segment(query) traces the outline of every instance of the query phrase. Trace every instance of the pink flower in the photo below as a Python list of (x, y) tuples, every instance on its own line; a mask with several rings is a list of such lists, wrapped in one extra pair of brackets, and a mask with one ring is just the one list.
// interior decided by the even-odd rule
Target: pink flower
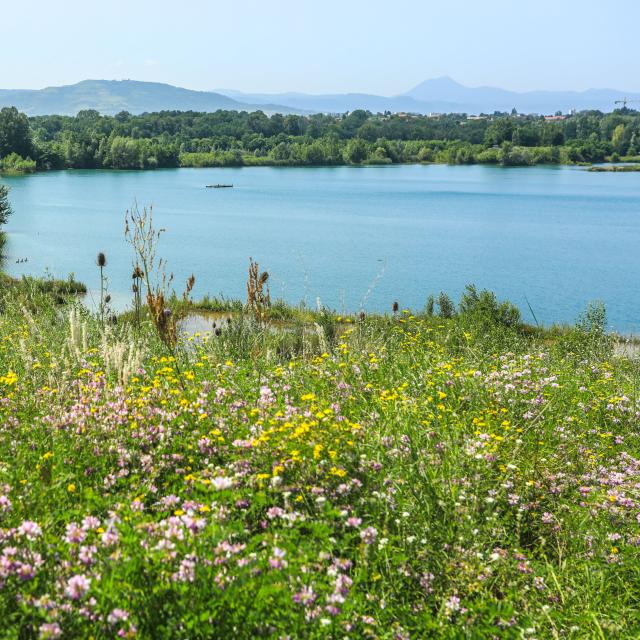
[(365, 544), (370, 545), (374, 543), (377, 537), (378, 533), (376, 529), (370, 526), (360, 532), (360, 536), (362, 540)]
[(86, 594), (90, 586), (90, 579), (86, 578), (84, 575), (78, 574), (69, 579), (65, 591), (66, 596), (74, 600), (79, 600)]
[(120, 621), (126, 621), (130, 614), (126, 611), (118, 608), (114, 608), (110, 613), (107, 618), (107, 622), (111, 625), (115, 625)]
[(18, 534), (27, 538), (27, 539), (32, 541), (42, 534), (42, 531), (40, 527), (36, 522), (25, 520), (18, 529)]
[(301, 604), (305, 606), (310, 606), (317, 599), (317, 595), (314, 592), (313, 587), (309, 586), (303, 586), (303, 588), (297, 593), (293, 595), (293, 599), (297, 604)]
[(172, 579), (177, 582), (192, 582), (195, 580), (196, 560), (195, 556), (187, 555), (181, 562), (177, 572), (173, 574)]
[(56, 638), (60, 637), (62, 635), (62, 631), (60, 627), (57, 623), (43, 623), (39, 628), (39, 638), (43, 639)]
[(269, 559), (269, 565), (274, 569), (279, 569), (286, 568), (288, 565), (287, 561), (283, 559), (285, 558), (286, 552), (278, 547), (274, 547), (272, 556)]
[(75, 523), (71, 523), (67, 525), (66, 530), (65, 541), (70, 544), (74, 543), (78, 543), (82, 542), (86, 538), (86, 534), (85, 530)]
[(100, 520), (94, 516), (86, 516), (82, 522), (82, 529), (86, 531), (97, 529), (100, 525)]

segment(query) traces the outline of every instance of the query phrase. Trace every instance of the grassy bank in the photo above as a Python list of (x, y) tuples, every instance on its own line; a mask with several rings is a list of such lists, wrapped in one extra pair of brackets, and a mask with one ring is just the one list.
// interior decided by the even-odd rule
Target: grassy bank
[(632, 165), (622, 165), (600, 166), (592, 167), (588, 170), (596, 172), (636, 172), (640, 171), (640, 164), (634, 164)]
[(554, 333), (523, 328), (507, 311), (468, 302), (443, 316), (398, 311), (395, 315), (341, 318), (327, 311), (302, 317), (293, 309), (284, 328), (237, 309), (223, 332), (181, 338), (169, 351), (144, 313), (139, 328), (127, 316), (110, 325), (77, 305), (57, 306), (45, 291), (21, 285), (0, 300), (0, 611), (3, 621), (0, 637), (295, 638), (496, 638), (628, 638), (638, 633), (638, 481), (637, 395), (640, 375), (636, 362), (615, 357), (597, 308), (572, 329)]

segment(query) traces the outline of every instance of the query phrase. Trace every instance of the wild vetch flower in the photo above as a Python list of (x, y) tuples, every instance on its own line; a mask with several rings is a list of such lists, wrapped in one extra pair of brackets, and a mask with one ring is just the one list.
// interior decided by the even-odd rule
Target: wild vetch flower
[(100, 525), (100, 520), (94, 516), (86, 516), (82, 522), (82, 529), (86, 531), (97, 529)]
[(39, 638), (44, 639), (59, 638), (62, 634), (62, 630), (57, 623), (43, 623), (39, 628)]
[(83, 575), (79, 574), (70, 578), (65, 589), (65, 595), (74, 600), (79, 600), (86, 594), (90, 586), (90, 580)]
[(32, 541), (42, 534), (42, 530), (38, 524), (32, 521), (27, 520), (22, 523), (18, 529), (18, 534), (25, 537), (29, 540)]
[(75, 543), (79, 543), (83, 541), (86, 536), (86, 532), (80, 526), (75, 523), (71, 523), (67, 525), (66, 530), (65, 541), (70, 544)]
[(374, 543), (376, 539), (378, 534), (377, 530), (374, 527), (370, 526), (360, 532), (360, 536), (362, 540), (365, 544), (370, 545)]
[(289, 565), (284, 559), (286, 552), (278, 547), (274, 547), (272, 555), (269, 559), (269, 565), (274, 569), (280, 569), (285, 568)]
[(433, 573), (424, 573), (420, 578), (420, 584), (423, 589), (429, 594), (433, 592), (433, 586), (432, 588), (433, 581), (435, 577)]
[(140, 512), (144, 512), (145, 506), (143, 502), (142, 503), (139, 499), (135, 499), (131, 502), (130, 507), (132, 511)]
[(119, 539), (118, 531), (114, 529), (110, 529), (106, 531), (101, 535), (101, 541), (103, 545), (108, 547), (116, 544)]
[(193, 582), (195, 579), (195, 570), (196, 566), (195, 557), (189, 555), (184, 558), (180, 564), (178, 571), (172, 575), (173, 580), (179, 582)]
[(98, 549), (92, 545), (90, 546), (82, 546), (79, 551), (78, 556), (79, 559), (84, 565), (89, 566), (94, 563), (94, 556)]
[(299, 592), (293, 595), (293, 601), (297, 603), (306, 606), (312, 605), (317, 598), (317, 596), (314, 592), (313, 587), (307, 586), (305, 585)]
[(460, 598), (454, 595), (445, 601), (445, 605), (444, 603), (445, 610), (449, 615), (460, 610)]
[(123, 609), (115, 608), (108, 614), (107, 621), (110, 625), (114, 625), (121, 621), (125, 621), (129, 618), (129, 613)]
[(271, 389), (267, 386), (262, 386), (260, 389), (260, 397), (258, 402), (262, 406), (266, 406), (273, 403), (275, 401), (275, 397)]

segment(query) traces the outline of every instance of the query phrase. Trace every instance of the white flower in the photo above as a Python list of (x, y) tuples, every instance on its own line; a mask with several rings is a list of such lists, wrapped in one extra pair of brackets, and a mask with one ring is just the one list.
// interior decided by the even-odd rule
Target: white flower
[(211, 481), (211, 485), (214, 489), (219, 491), (231, 488), (233, 485), (233, 480), (229, 478), (222, 476), (218, 476)]

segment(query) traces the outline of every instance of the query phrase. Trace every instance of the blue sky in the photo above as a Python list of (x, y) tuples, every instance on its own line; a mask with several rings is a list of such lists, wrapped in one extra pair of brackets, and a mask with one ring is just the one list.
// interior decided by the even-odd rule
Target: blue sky
[(0, 88), (32, 88), (71, 83), (88, 78), (152, 80), (205, 90), (223, 87), (258, 92), (296, 90), (315, 93), (357, 91), (391, 95), (403, 92), (425, 79), (446, 74), (469, 86), (492, 85), (515, 90), (609, 88), (640, 91), (640, 63), (637, 52), (640, 0), (454, 0), (364, 0), (235, 0), (224, 2), (213, 0), (110, 0), (102, 2), (87, 0), (0, 2)]

